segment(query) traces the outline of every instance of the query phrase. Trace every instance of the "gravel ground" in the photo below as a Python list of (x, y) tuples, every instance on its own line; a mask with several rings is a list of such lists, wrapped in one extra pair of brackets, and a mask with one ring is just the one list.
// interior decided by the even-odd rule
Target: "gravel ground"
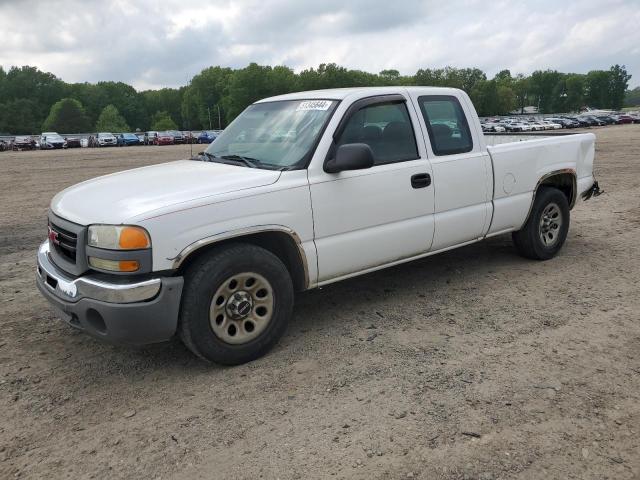
[(263, 359), (239, 367), (225, 368), (200, 363), (178, 341), (140, 349), (113, 347), (89, 338), (56, 319), (34, 285), (35, 249), (46, 234), (46, 209), (53, 194), (68, 185), (109, 172), (185, 157), (189, 146), (0, 153), (0, 202), (0, 478), (154, 478), (289, 479), (328, 478), (391, 479), (567, 479), (640, 478), (640, 125), (597, 128), (596, 174), (607, 193), (575, 208), (567, 243), (557, 258), (547, 262), (532, 262), (516, 256), (509, 235), (299, 295), (293, 323), (281, 343)]

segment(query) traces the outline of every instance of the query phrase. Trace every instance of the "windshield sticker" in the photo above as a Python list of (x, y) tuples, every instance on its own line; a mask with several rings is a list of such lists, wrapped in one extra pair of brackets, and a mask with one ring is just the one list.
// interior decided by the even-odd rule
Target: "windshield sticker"
[(317, 110), (326, 111), (331, 105), (331, 101), (327, 100), (313, 100), (311, 101), (302, 101), (298, 107), (297, 107), (296, 111), (300, 111)]

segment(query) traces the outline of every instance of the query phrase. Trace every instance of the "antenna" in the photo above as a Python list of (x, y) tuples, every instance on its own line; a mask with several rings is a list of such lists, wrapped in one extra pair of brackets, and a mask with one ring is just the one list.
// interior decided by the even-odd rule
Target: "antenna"
[[(191, 158), (193, 158), (193, 133), (190, 127), (190, 106), (188, 100), (187, 102), (187, 107), (186, 112), (187, 116), (186, 121), (187, 130), (189, 131), (190, 157)], [(191, 86), (191, 83), (192, 79), (190, 79), (187, 75), (187, 90), (189, 90)]]

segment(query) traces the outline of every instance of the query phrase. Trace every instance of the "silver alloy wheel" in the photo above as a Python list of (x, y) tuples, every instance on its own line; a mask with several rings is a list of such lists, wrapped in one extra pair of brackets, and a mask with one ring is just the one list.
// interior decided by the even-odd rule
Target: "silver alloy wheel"
[(540, 239), (546, 247), (551, 247), (555, 245), (559, 238), (563, 220), (561, 211), (559, 207), (556, 203), (549, 203), (544, 209), (540, 218), (539, 233)]
[(212, 299), (210, 307), (210, 322), (213, 332), (223, 341), (230, 344), (244, 344), (254, 339), (264, 331), (272, 318), (274, 306), (274, 294), (270, 283), (262, 276), (253, 272), (244, 272), (232, 276), (225, 280), (218, 289)]

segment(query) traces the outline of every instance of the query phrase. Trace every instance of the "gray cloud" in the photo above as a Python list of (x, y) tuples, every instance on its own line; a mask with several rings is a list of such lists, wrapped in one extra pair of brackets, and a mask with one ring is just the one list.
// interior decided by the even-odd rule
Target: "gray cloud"
[(506, 67), (514, 73), (528, 73), (538, 68), (583, 72), (593, 69), (606, 68), (615, 63), (625, 64), (634, 77), (630, 84), (640, 85), (640, 11), (636, 0), (589, 0), (566, 2), (547, 0), (525, 2), (473, 0), (442, 2), (411, 0), (382, 1), (378, 0), (328, 0), (321, 2), (281, 0), (243, 0), (206, 2), (191, 0), (145, 0), (133, 2), (122, 0), (49, 0), (2, 0), (0, 6), (0, 64), (4, 66), (29, 64), (54, 73), (67, 81), (120, 80), (141, 88), (184, 85), (187, 79), (209, 65), (240, 67), (252, 61), (265, 64), (285, 64), (297, 70), (330, 62), (374, 72), (394, 67), (407, 75), (425, 67), (458, 66), (477, 66), (491, 75)]

